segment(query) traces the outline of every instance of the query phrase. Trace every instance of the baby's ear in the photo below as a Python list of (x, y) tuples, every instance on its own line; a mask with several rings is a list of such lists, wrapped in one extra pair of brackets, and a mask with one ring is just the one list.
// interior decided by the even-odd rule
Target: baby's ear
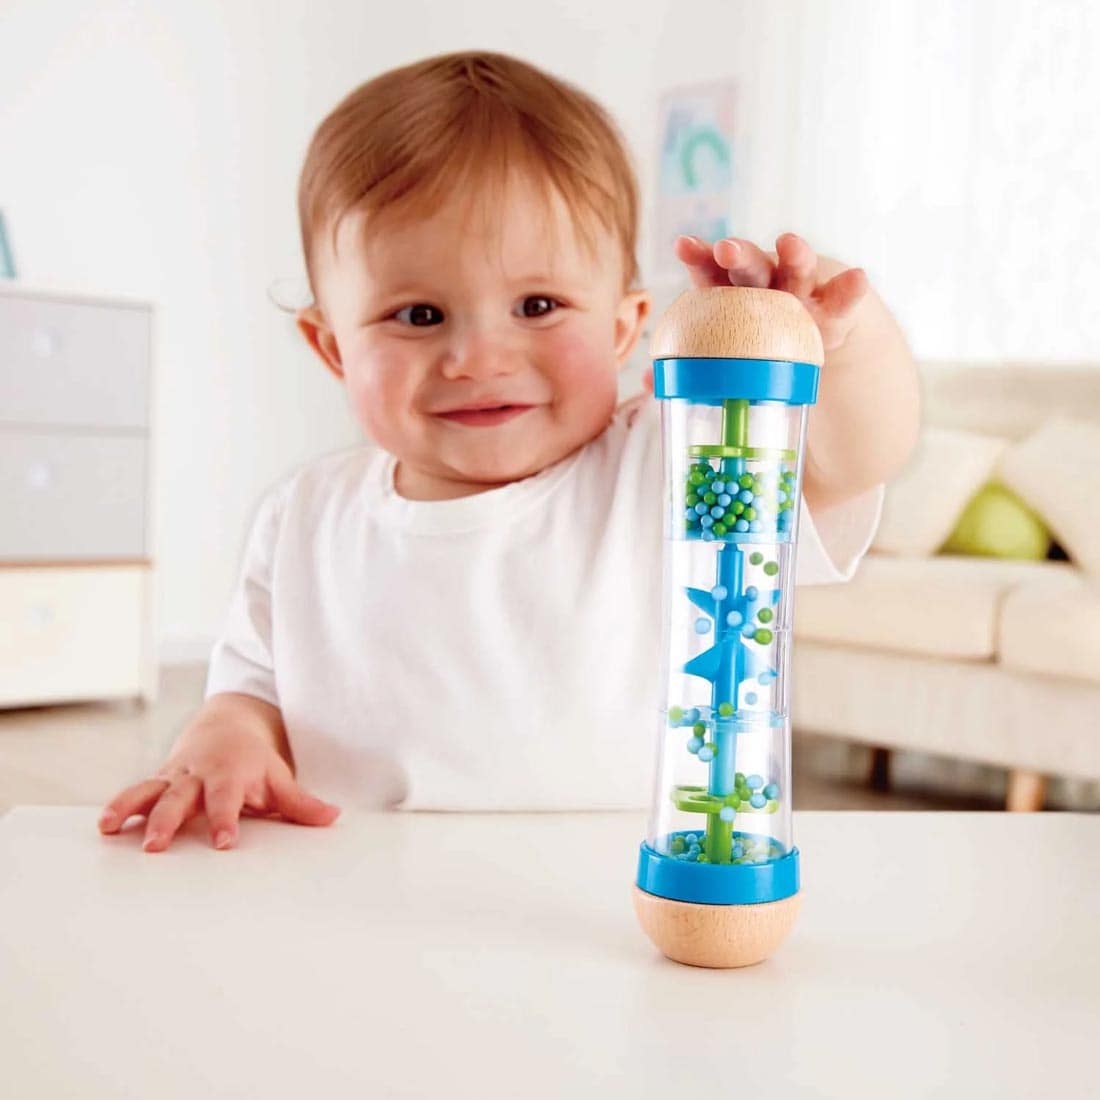
[(624, 365), (635, 347), (642, 332), (645, 321), (649, 314), (651, 306), (651, 298), (648, 292), (643, 290), (628, 291), (623, 297), (616, 313), (614, 342), (616, 357), (620, 366)]
[(322, 360), (327, 368), (339, 379), (343, 379), (344, 373), (339, 350), (334, 332), (328, 324), (321, 309), (314, 305), (299, 310), (296, 315), (296, 324), (308, 343)]

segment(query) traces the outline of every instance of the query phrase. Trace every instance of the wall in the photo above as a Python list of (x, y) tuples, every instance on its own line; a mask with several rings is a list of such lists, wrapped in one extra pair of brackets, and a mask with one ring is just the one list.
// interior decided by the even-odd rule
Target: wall
[[(203, 655), (224, 614), (248, 517), (261, 490), (294, 464), (358, 438), (339, 391), (264, 292), (275, 278), (300, 276), (293, 196), (298, 166), (313, 126), (346, 91), (378, 70), (435, 52), (477, 46), (515, 52), (583, 85), (613, 109), (635, 151), (649, 198), (657, 93), (672, 84), (734, 76), (741, 82), (744, 233), (765, 242), (784, 229), (796, 228), (821, 249), (865, 266), (925, 358), (1097, 358), (1100, 345), (1097, 301), (1100, 139), (1090, 111), (1099, 98), (1100, 20), (1087, 3), (773, 2), (652, 2), (551, 0), (536, 7), (493, 0), (448, 6), (414, 0), (399, 5), (326, 0), (137, 3), (7, 0), (0, 10), (0, 192), (21, 273), (28, 282), (152, 299), (159, 305), (157, 521), (162, 651), (167, 658)], [(643, 232), (643, 265), (650, 260), (648, 234)]]

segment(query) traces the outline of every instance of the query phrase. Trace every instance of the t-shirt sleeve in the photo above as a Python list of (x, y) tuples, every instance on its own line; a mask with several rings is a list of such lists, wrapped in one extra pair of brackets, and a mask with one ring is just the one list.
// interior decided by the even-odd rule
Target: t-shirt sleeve
[(239, 692), (257, 697), (275, 706), (279, 705), (275, 682), (272, 637), (272, 571), (284, 500), (285, 483), (269, 491), (259, 505), (246, 542), (237, 584), (222, 631), (213, 648), (210, 660), (205, 693), (206, 698), (218, 692)]
[(886, 486), (880, 484), (845, 502), (817, 513), (811, 512), (803, 497), (800, 507), (796, 576), (796, 585), (813, 585), (845, 582), (851, 579), (872, 541), (879, 525)]

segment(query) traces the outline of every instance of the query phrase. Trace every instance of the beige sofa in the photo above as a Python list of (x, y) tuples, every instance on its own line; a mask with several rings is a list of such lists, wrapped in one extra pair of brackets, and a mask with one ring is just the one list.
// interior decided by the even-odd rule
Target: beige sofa
[[(795, 732), (826, 735), (881, 748), (910, 749), (1009, 769), (1008, 809), (1040, 809), (1048, 775), (1100, 781), (1100, 578), (1067, 561), (1024, 562), (957, 556), (903, 557), (871, 551), (851, 584), (801, 589), (796, 604), (792, 715)], [(1061, 367), (1036, 365), (970, 366), (930, 364), (923, 367), (925, 423), (1019, 441), (1055, 414), (1100, 421), (1100, 367)], [(1096, 507), (1100, 510), (1100, 470), (1080, 474), (1097, 480)]]

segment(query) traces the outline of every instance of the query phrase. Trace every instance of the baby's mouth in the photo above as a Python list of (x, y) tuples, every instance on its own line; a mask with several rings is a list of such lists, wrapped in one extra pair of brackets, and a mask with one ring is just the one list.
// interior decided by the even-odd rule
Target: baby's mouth
[(472, 427), (485, 427), (498, 425), (512, 420), (535, 407), (531, 405), (504, 405), (492, 408), (456, 410), (437, 414), (440, 418), (456, 424)]

